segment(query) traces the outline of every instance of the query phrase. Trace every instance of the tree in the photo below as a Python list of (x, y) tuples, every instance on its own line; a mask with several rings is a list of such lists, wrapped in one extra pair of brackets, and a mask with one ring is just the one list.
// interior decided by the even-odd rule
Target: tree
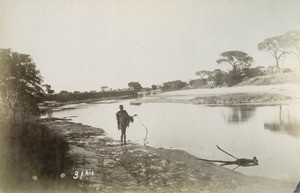
[(233, 68), (233, 70), (236, 70), (240, 68), (250, 67), (253, 62), (253, 58), (247, 54), (241, 51), (225, 51), (227, 52), (223, 52), (220, 56), (220, 59), (217, 60), (217, 63), (220, 64), (226, 62), (224, 63), (229, 63)]
[(199, 71), (194, 74), (198, 75), (200, 78), (201, 79), (206, 79), (210, 76), (211, 72), (206, 70), (201, 70), (203, 71)]
[(0, 49), (0, 98), (4, 103), (5, 107), (10, 113), (14, 118), (18, 115), (25, 115), (32, 114), (36, 115), (40, 113), (37, 103), (41, 101), (44, 91), (42, 88), (42, 78), (39, 71), (36, 68), (35, 64), (30, 56), (30, 55), (13, 52), (9, 49)]
[[(61, 90), (59, 94), (69, 94), (69, 92), (65, 90), (62, 90), (62, 92)], [(89, 93), (87, 91), (84, 93)]]
[(107, 91), (108, 90), (108, 86), (102, 86), (101, 89), (103, 92)]
[(275, 66), (268, 66), (266, 69), (266, 74), (276, 74), (277, 72), (277, 67)]
[(197, 87), (201, 87), (207, 84), (207, 79), (193, 79), (195, 80), (190, 80), (189, 83), (190, 86)]
[(51, 89), (51, 85), (47, 84), (42, 85), (46, 88), (46, 90), (47, 94), (52, 95), (54, 92), (55, 91)]
[(213, 81), (213, 82), (216, 86), (220, 86), (224, 85), (226, 81), (226, 77), (228, 76), (227, 73), (219, 69), (215, 69), (211, 74), (209, 78), (209, 79)]
[(158, 89), (158, 86), (157, 85), (153, 85), (151, 86), (152, 90), (154, 90)]
[(300, 32), (298, 31), (291, 31), (286, 33), (282, 35), (281, 35), (283, 50), (284, 48), (287, 52), (296, 56), (298, 63), (298, 70), (300, 70)]
[(235, 71), (233, 70), (228, 71), (227, 76), (226, 74), (225, 81), (227, 86), (232, 86), (237, 84), (241, 82), (242, 82), (243, 78), (244, 78), (243, 75), (242, 70), (239, 69)]
[(242, 79), (241, 74), (241, 70), (244, 68), (249, 68), (253, 62), (253, 58), (247, 54), (241, 51), (226, 51), (221, 54), (219, 59), (217, 61), (218, 64), (225, 63), (229, 63), (232, 67), (233, 69), (229, 73), (231, 81), (230, 80), (230, 85), (233, 85), (241, 81)]
[(265, 75), (264, 68), (263, 66), (257, 66), (259, 67), (251, 68), (244, 68), (242, 71), (242, 73), (243, 77), (248, 79), (251, 78), (259, 76), (261, 76)]
[(131, 82), (129, 83), (128, 84), (129, 88), (137, 92), (142, 90), (143, 88), (139, 82)]
[(258, 44), (258, 50), (263, 51), (269, 52), (274, 58), (276, 62), (277, 71), (280, 72), (280, 68), (279, 63), (280, 59), (283, 59), (285, 55), (289, 53), (285, 46), (284, 39), (282, 36), (274, 36), (276, 37), (268, 38), (264, 40)]
[(163, 90), (178, 90), (182, 88), (188, 84), (185, 82), (180, 81), (182, 80), (174, 80), (176, 81), (171, 81), (163, 83)]

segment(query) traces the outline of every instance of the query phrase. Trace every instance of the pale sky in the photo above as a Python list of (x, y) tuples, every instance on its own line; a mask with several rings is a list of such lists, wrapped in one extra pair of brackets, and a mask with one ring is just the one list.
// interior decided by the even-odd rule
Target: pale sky
[[(73, 91), (81, 91), (100, 90), (100, 86), (108, 86), (114, 88), (126, 88), (128, 83), (132, 81), (138, 81), (144, 86), (149, 86), (173, 80), (187, 81), (197, 78), (195, 72), (201, 70), (211, 70), (222, 67), (215, 62), (222, 52), (232, 50), (244, 51), (254, 58), (255, 62), (254, 66), (262, 65), (266, 66), (274, 64), (274, 60), (270, 54), (257, 50), (257, 44), (266, 38), (281, 34), (293, 30), (300, 30), (300, 0), (179, 0), (58, 0), (0, 0), (0, 48), (10, 48), (16, 52), (30, 54), (44, 78), (44, 83), (50, 84), (57, 93), (62, 90)], [(229, 69), (231, 66), (224, 65), (223, 69)]]

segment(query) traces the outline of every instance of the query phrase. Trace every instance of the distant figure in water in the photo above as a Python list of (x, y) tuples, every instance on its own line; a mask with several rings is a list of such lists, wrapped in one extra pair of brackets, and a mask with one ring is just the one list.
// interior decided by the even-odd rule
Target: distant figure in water
[(121, 110), (117, 112), (116, 115), (117, 122), (118, 126), (118, 130), (121, 130), (121, 142), (123, 145), (123, 139), (124, 141), (125, 146), (126, 144), (126, 129), (129, 125), (129, 123), (134, 121), (133, 117), (137, 115), (132, 116), (128, 115), (128, 113), (122, 108), (124, 108), (123, 105), (120, 105), (119, 108)]

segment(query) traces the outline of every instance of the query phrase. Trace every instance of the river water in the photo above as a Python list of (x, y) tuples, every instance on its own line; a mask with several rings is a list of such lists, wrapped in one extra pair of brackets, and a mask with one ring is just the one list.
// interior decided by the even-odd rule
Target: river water
[[(216, 144), (238, 158), (251, 158), (255, 155), (259, 161), (259, 165), (254, 167), (239, 167), (236, 171), (246, 174), (286, 180), (291, 181), (299, 181), (300, 177), (300, 104), (265, 106), (238, 106), (212, 106), (185, 104), (165, 103), (146, 103), (138, 106), (134, 105), (130, 105), (130, 100), (125, 101), (111, 102), (106, 102), (91, 104), (83, 104), (71, 105), (69, 109), (54, 112), (46, 115), (61, 118), (71, 118), (73, 122), (81, 123), (87, 125), (104, 129), (108, 136), (113, 138), (119, 140), (121, 132), (117, 130), (117, 126), (115, 114), (118, 110), (118, 105), (123, 104), (129, 115), (138, 114), (134, 121), (127, 130), (127, 139), (131, 142), (143, 144), (146, 132), (140, 121), (148, 128), (147, 145), (154, 147), (161, 147), (171, 149), (181, 149), (201, 158), (210, 159), (226, 160), (229, 161), (234, 159), (220, 151), (216, 148)], [(235, 166), (226, 166), (231, 169)]]

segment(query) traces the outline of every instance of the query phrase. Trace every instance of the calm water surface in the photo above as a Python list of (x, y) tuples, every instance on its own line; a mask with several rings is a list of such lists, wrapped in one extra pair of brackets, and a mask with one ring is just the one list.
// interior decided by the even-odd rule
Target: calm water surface
[[(117, 128), (115, 114), (118, 110), (118, 106), (122, 104), (130, 115), (137, 114), (149, 132), (147, 140), (149, 146), (178, 149), (184, 150), (201, 158), (210, 159), (232, 160), (234, 159), (218, 150), (215, 145), (218, 145), (238, 158), (251, 158), (255, 155), (259, 161), (259, 166), (244, 168), (240, 167), (236, 170), (245, 174), (263, 176), (278, 179), (282, 179), (292, 181), (299, 181), (300, 177), (300, 104), (283, 105), (273, 106), (217, 106), (213, 107), (200, 105), (156, 103), (143, 104), (139, 106), (134, 106), (129, 104), (130, 100), (121, 102), (111, 103), (85, 104), (73, 105), (74, 109), (53, 112), (50, 116), (62, 118), (69, 117), (72, 121), (104, 129), (108, 136), (119, 140), (120, 134)], [(145, 137), (145, 130), (142, 126), (137, 116), (134, 121), (127, 130), (127, 139), (133, 142), (142, 144)]]

